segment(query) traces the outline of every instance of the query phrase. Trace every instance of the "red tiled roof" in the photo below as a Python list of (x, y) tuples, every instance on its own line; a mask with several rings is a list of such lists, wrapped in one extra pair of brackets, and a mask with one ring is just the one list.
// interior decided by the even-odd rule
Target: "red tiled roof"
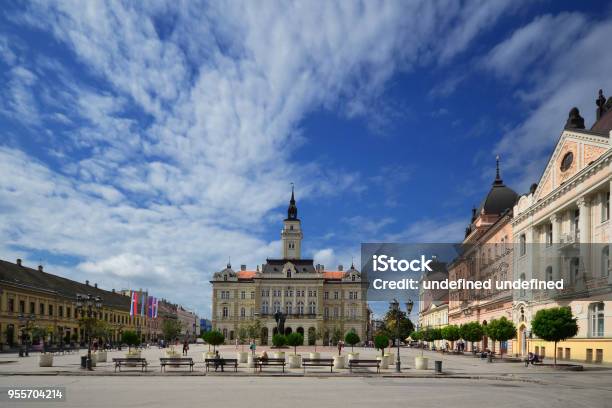
[(238, 279), (251, 279), (255, 277), (256, 273), (256, 271), (238, 271), (237, 274)]
[(341, 279), (344, 277), (345, 273), (344, 271), (324, 271), (323, 274), (324, 279)]

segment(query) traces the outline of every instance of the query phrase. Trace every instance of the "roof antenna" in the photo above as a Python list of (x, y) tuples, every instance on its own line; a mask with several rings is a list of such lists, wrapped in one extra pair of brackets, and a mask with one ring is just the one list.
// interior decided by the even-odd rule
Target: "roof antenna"
[(496, 155), (496, 179), (499, 180), (500, 178), (500, 170), (499, 166), (500, 156), (498, 155)]
[(228, 256), (228, 260), (227, 269), (231, 269), (231, 256)]

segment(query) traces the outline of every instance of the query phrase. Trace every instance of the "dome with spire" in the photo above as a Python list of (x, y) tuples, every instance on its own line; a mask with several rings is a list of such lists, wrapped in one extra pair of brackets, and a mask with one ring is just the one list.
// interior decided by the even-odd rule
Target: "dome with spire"
[(513, 190), (505, 185), (500, 175), (499, 156), (496, 157), (496, 177), (490, 190), (478, 209), (477, 215), (483, 214), (490, 215), (498, 215), (503, 213), (507, 210), (512, 209), (518, 198), (518, 194)]

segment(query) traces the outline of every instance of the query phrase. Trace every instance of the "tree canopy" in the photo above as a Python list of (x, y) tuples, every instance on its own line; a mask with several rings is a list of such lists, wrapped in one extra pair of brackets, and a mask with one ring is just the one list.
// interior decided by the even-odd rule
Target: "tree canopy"
[(482, 325), (478, 322), (474, 321), (474, 322), (465, 323), (460, 326), (460, 334), (462, 339), (469, 342), (473, 343), (481, 340), (484, 334), (484, 330)]
[[(574, 318), (570, 307), (554, 307), (556, 308), (543, 309), (536, 312), (531, 324), (533, 334), (542, 339), (547, 341), (551, 341), (555, 343), (555, 351), (557, 348), (556, 346), (559, 341), (563, 341), (576, 335), (578, 331), (577, 319)], [(556, 351), (554, 354), (554, 363), (556, 366)]]
[(294, 347), (294, 354), (297, 354), (297, 346), (302, 346), (304, 341), (304, 338), (302, 334), (297, 332), (293, 332), (286, 336), (286, 342), (288, 346)]
[(516, 327), (513, 322), (509, 320), (505, 317), (501, 317), (500, 319), (494, 319), (490, 321), (485, 330), (486, 335), (494, 341), (500, 341), (500, 352), (503, 356), (503, 350), (501, 346), (501, 342), (504, 342), (511, 339), (515, 338), (517, 332)]
[(178, 337), (182, 330), (182, 326), (181, 321), (169, 319), (165, 319), (162, 324), (162, 333), (166, 341), (170, 341)]
[(442, 338), (453, 343), (461, 338), (460, 328), (456, 325), (450, 325), (443, 327), (441, 330), (441, 334)]
[(283, 334), (277, 333), (278, 334), (274, 334), (272, 340), (273, 345), (278, 348), (282, 347), (287, 343), (287, 339), (286, 338)]
[(357, 333), (353, 330), (350, 330), (345, 336), (345, 342), (351, 346), (351, 351), (353, 351), (353, 349), (354, 345), (360, 342), (360, 338)]
[(399, 317), (399, 339), (402, 340), (407, 338), (414, 330), (414, 326), (410, 319), (407, 316), (406, 311), (389, 309), (383, 319), (383, 323), (382, 327), (379, 331), (379, 334), (383, 334), (392, 339), (396, 339), (398, 335), (397, 328), (397, 317)]
[(384, 334), (380, 334), (376, 336), (375, 335), (374, 342), (376, 348), (381, 350), (382, 354), (383, 358), (384, 356), (384, 352), (385, 348), (387, 348), (389, 344), (389, 337)]
[(213, 330), (206, 333), (206, 337), (205, 339), (209, 344), (213, 345), (213, 350), (216, 350), (216, 346), (219, 345), (223, 344), (225, 340), (225, 336), (219, 331), (217, 330)]

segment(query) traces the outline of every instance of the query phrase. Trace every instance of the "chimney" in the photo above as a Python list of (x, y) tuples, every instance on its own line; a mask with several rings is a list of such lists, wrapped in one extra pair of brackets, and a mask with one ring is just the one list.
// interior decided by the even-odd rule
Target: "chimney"
[(18, 266), (22, 266), (22, 261), (19, 257), (16, 261), (16, 263)]
[(242, 271), (246, 271), (246, 266), (247, 265), (243, 264), (241, 265), (240, 266), (240, 270)]
[(97, 288), (98, 288), (98, 287), (97, 283), (94, 283), (94, 287)]
[(85, 283), (88, 287), (89, 285), (89, 280), (86, 280)]
[(341, 264), (339, 265), (338, 266), (338, 271), (343, 271), (343, 265)]
[(43, 272), (43, 266), (42, 265), (38, 265), (38, 270), (39, 272)]

